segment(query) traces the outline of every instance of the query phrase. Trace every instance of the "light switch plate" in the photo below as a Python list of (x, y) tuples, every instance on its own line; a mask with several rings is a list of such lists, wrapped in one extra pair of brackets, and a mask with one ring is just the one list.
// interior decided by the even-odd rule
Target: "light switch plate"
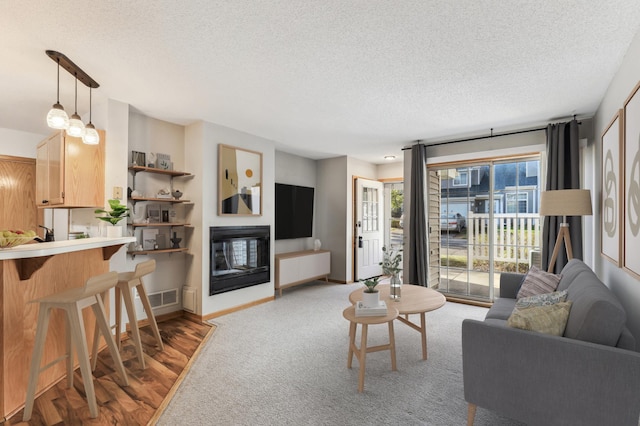
[(122, 198), (123, 188), (121, 187), (115, 186), (117, 187), (113, 187), (113, 198), (116, 199), (121, 200)]

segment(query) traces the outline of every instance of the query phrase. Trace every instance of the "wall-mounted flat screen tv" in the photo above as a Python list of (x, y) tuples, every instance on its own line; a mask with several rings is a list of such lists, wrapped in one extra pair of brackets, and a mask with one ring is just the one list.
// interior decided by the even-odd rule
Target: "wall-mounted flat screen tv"
[(314, 188), (287, 184), (275, 183), (275, 239), (278, 240), (311, 237), (313, 230), (314, 194)]

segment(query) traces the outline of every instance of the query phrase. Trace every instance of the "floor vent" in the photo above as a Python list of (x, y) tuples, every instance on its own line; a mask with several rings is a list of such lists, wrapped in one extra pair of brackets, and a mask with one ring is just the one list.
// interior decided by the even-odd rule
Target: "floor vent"
[(154, 293), (149, 293), (148, 296), (152, 309), (173, 305), (178, 304), (178, 289), (177, 288)]

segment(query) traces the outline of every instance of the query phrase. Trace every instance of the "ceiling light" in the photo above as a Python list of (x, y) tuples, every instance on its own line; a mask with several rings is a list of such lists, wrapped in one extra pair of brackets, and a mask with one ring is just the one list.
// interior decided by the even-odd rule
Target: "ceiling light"
[[(91, 89), (98, 88), (99, 84), (68, 58), (64, 54), (51, 50), (47, 50), (46, 54), (58, 64), (58, 99), (59, 97), (59, 70), (61, 66), (75, 77), (75, 111), (70, 120), (59, 103), (59, 99), (47, 116), (47, 121), (50, 127), (58, 129), (66, 129), (68, 135), (75, 137), (82, 137), (85, 144), (98, 144), (100, 140), (99, 135), (91, 121)], [(77, 89), (78, 79), (90, 89), (90, 115), (89, 122), (86, 128), (77, 112)], [(64, 125), (60, 124), (64, 121)]]
[(57, 80), (57, 101), (47, 115), (47, 123), (49, 127), (56, 129), (66, 129), (69, 123), (69, 119), (67, 114), (64, 110), (63, 106), (59, 102), (59, 78), (60, 62), (58, 58), (57, 63), (58, 63)]
[(85, 132), (83, 136), (83, 143), (90, 145), (98, 145), (100, 140), (99, 135), (91, 121), (92, 113), (92, 95), (91, 97), (92, 91), (90, 86), (90, 111), (89, 122), (85, 128)]
[(395, 160), (396, 156), (392, 155), (387, 155), (383, 157), (385, 158), (384, 159), (388, 161)]
[(76, 74), (75, 85), (75, 108), (74, 113), (71, 117), (69, 121), (69, 126), (67, 130), (67, 134), (73, 137), (82, 137), (85, 132), (85, 128), (84, 124), (81, 119), (81, 118), (77, 113), (77, 76)]

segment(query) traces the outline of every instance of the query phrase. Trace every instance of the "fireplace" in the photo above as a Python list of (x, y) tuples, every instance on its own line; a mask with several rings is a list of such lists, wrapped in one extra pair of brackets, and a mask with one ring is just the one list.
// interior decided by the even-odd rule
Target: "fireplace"
[(270, 281), (270, 226), (235, 226), (233, 227), (210, 227), (210, 286), (209, 295), (213, 295), (268, 282)]

